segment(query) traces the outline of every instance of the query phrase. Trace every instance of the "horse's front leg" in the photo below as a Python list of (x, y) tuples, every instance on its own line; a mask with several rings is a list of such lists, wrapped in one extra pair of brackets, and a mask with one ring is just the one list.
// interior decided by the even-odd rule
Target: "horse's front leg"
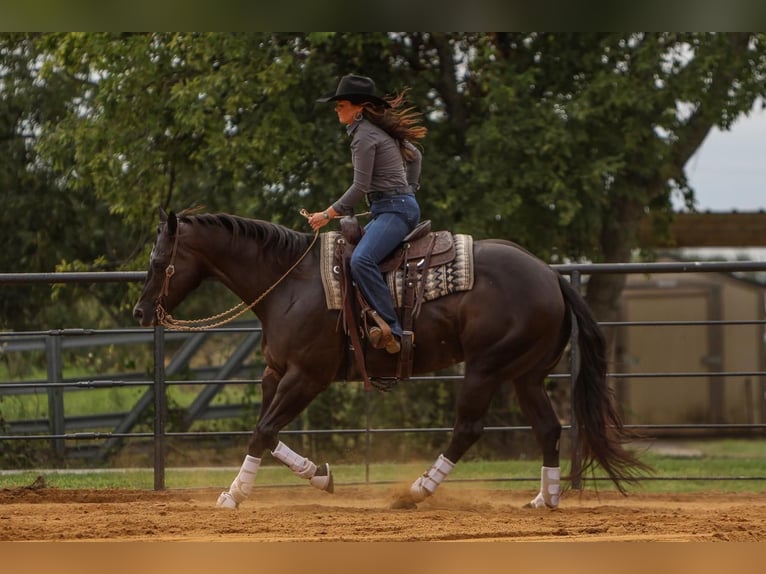
[(256, 475), (261, 463), (263, 450), (270, 450), (271, 454), (301, 478), (307, 479), (313, 487), (332, 493), (334, 489), (333, 477), (328, 463), (318, 466), (313, 462), (295, 452), (278, 439), (278, 432), (298, 416), (330, 382), (320, 383), (303, 376), (298, 372), (293, 373), (289, 372), (282, 376), (275, 370), (267, 367), (262, 378), (262, 390), (263, 400), (260, 418), (249, 444), (248, 453), (237, 476), (232, 483), (229, 489), (221, 494), (217, 502), (217, 507), (235, 509), (248, 497), (252, 491)]

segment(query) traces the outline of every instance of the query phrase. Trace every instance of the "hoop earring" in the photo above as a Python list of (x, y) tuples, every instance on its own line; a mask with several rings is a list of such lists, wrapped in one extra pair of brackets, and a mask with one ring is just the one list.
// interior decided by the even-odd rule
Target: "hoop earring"
[(360, 121), (364, 116), (362, 111), (359, 111), (355, 114), (354, 119), (356, 121)]

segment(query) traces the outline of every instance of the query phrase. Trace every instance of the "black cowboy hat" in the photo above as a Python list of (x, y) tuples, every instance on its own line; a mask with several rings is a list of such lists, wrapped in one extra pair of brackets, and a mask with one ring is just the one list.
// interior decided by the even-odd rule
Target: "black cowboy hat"
[(340, 100), (348, 100), (355, 104), (359, 104), (363, 102), (371, 102), (377, 105), (387, 107), (391, 107), (383, 98), (375, 94), (376, 89), (375, 83), (371, 78), (364, 76), (350, 74), (342, 77), (335, 92), (331, 93), (316, 100), (321, 103)]

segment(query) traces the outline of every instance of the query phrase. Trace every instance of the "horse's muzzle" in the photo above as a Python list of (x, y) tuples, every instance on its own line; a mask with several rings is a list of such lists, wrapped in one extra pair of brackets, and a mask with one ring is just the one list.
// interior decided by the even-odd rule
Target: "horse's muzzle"
[(149, 327), (154, 325), (155, 321), (155, 316), (154, 309), (150, 307), (147, 310), (147, 306), (140, 303), (134, 307), (133, 316), (139, 323), (143, 327)]

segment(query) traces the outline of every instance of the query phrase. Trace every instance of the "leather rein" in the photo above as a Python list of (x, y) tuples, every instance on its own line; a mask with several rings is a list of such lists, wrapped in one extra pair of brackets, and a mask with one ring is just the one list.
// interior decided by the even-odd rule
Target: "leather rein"
[(176, 319), (165, 309), (165, 300), (169, 292), (170, 281), (175, 272), (175, 267), (174, 263), (179, 242), (180, 230), (177, 230), (175, 236), (169, 263), (166, 268), (161, 291), (155, 302), (155, 317), (158, 324), (170, 329), (185, 331), (202, 331), (222, 326), (241, 316), (260, 302), (284, 280), (303, 260), (311, 250), (316, 242), (320, 232), (317, 230), (310, 244), (297, 261), (274, 283), (253, 301), (249, 304), (241, 302), (225, 311), (205, 318), (188, 320)]

